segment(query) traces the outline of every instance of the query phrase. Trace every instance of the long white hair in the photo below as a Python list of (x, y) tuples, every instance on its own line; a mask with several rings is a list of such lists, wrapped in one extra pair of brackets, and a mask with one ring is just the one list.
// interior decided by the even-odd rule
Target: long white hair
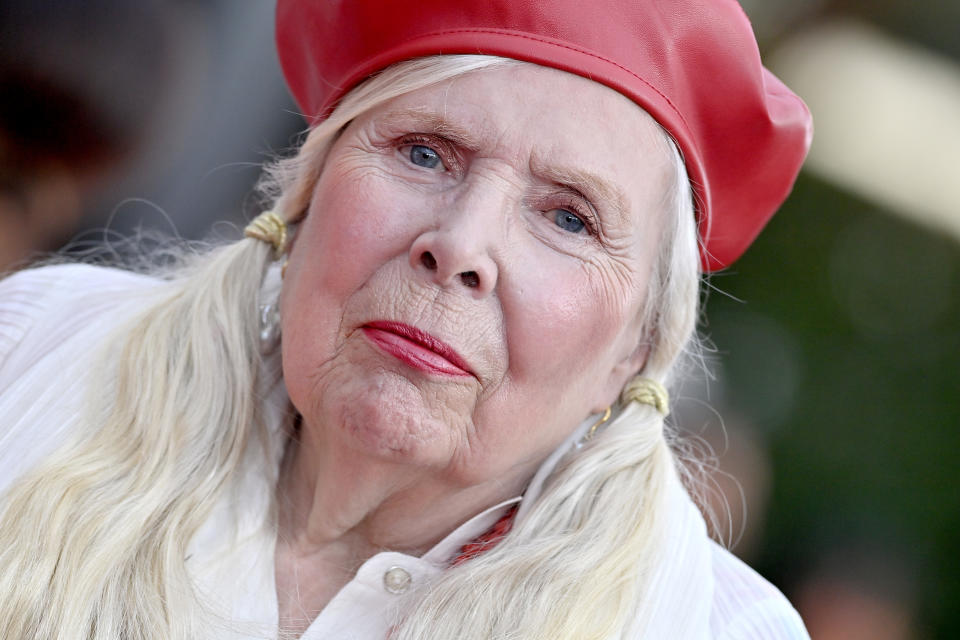
[[(0, 510), (0, 637), (69, 640), (183, 640), (210, 637), (217, 622), (198, 597), (184, 561), (189, 542), (252, 454), (273, 458), (258, 396), (267, 375), (259, 352), (258, 309), (261, 284), (272, 259), (270, 247), (254, 239), (245, 239), (190, 258), (157, 291), (150, 306), (108, 338), (98, 361), (90, 366), (93, 394), (76, 439), (62, 447), (9, 488)], [(561, 462), (530, 511), (494, 549), (449, 570), (410, 599), (391, 635), (391, 639), (595, 639), (617, 637), (644, 615), (649, 570), (662, 543), (665, 486), (677, 476), (662, 417), (651, 407), (629, 404), (581, 450)], [(698, 293), (698, 256), (694, 215), (683, 161), (665, 133), (664, 148), (672, 154), (677, 178), (665, 205), (668, 216), (644, 311), (650, 351), (643, 375), (668, 385), (696, 324)], [(263, 185), (275, 211), (292, 223), (304, 215), (331, 143), (349, 121), (391, 98), (462, 74), (516, 62), (481, 56), (440, 56), (396, 64), (350, 92), (331, 116), (311, 131), (296, 156), (268, 167)]]

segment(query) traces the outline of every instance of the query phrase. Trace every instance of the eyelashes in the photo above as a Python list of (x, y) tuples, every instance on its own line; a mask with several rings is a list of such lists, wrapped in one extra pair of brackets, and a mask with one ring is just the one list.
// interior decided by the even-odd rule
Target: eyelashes
[[(599, 227), (595, 213), (584, 198), (572, 197), (568, 194), (561, 194), (557, 196), (544, 196), (548, 205), (540, 207), (546, 217), (558, 227), (569, 233), (577, 234), (584, 231), (592, 236), (599, 236)], [(579, 222), (579, 227), (573, 220)]]
[[(592, 204), (576, 189), (558, 184), (551, 188), (537, 188), (542, 192), (529, 199), (530, 210), (538, 211), (549, 224), (560, 233), (568, 236), (586, 235), (596, 238), (600, 238), (600, 227), (598, 217)], [(440, 136), (430, 134), (414, 133), (405, 135), (395, 141), (394, 146), (404, 162), (417, 170), (439, 173), (461, 173), (467, 164), (452, 142)]]
[[(463, 161), (456, 152), (452, 144), (440, 137), (421, 134), (411, 134), (401, 138), (397, 143), (397, 149), (407, 160), (417, 166), (429, 169), (434, 169), (438, 166), (445, 171), (460, 171), (463, 166)], [(414, 160), (418, 153), (423, 154), (423, 149), (433, 153), (439, 162), (430, 166), (419, 164)], [(420, 155), (421, 160), (425, 157)]]

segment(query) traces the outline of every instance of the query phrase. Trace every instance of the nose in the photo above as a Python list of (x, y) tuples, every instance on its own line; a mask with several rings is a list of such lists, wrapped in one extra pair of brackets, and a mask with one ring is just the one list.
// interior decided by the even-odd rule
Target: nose
[(409, 256), (410, 266), (417, 272), (442, 287), (460, 288), (474, 297), (484, 297), (495, 289), (498, 277), (498, 265), (492, 254), (495, 242), (496, 230), (500, 222), (499, 217), (488, 208), (488, 215), (478, 214), (471, 208), (445, 212), (439, 224), (421, 233), (411, 245)]

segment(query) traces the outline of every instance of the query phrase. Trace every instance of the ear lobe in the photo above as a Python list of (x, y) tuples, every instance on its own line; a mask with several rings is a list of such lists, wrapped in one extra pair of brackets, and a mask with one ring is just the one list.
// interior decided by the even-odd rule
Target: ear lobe
[(612, 381), (616, 383), (616, 388), (618, 395), (628, 381), (642, 371), (647, 361), (651, 348), (651, 344), (647, 339), (643, 339), (636, 346), (634, 350), (616, 365), (611, 373)]
[(634, 350), (613, 367), (603, 388), (601, 402), (601, 406), (594, 406), (591, 412), (596, 413), (604, 411), (607, 407), (616, 403), (621, 391), (630, 379), (639, 373), (645, 365), (650, 351), (650, 345), (648, 341), (644, 340), (638, 344)]
[(298, 236), (297, 232), (301, 223), (307, 214), (305, 212), (297, 215), (293, 220), (287, 221), (288, 237), (286, 247), (286, 255), (287, 259), (291, 255)]

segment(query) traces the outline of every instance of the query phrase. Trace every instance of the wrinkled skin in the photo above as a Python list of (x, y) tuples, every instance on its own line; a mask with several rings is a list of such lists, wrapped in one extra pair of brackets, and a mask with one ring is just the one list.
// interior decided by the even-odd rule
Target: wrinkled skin
[[(353, 121), (333, 145), (291, 252), (282, 293), (283, 369), (291, 400), (303, 418), (298, 444), (288, 457), (280, 489), (289, 508), (281, 523), (302, 558), (348, 539), (356, 557), (360, 538), (372, 550), (385, 547), (422, 551), (476, 511), (520, 492), (541, 461), (587, 416), (608, 406), (646, 358), (640, 314), (664, 222), (663, 197), (673, 178), (667, 144), (652, 119), (627, 98), (588, 79), (527, 64), (473, 73), (397, 98)], [(399, 321), (418, 328), (451, 346), (468, 365), (469, 376), (423, 371), (380, 349), (360, 327), (379, 320)]]

